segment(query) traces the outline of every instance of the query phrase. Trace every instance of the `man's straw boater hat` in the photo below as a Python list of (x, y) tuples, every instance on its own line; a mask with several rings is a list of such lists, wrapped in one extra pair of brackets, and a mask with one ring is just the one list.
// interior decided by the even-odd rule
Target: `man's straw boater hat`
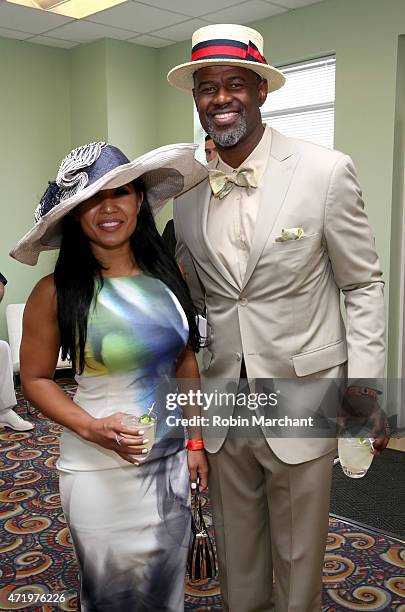
[(122, 186), (141, 177), (144, 185), (146, 197), (153, 213), (156, 214), (168, 200), (188, 190), (206, 178), (207, 172), (204, 166), (195, 160), (194, 156), (197, 145), (191, 144), (179, 144), (167, 145), (149, 152), (131, 161), (116, 147), (104, 142), (95, 142), (73, 149), (62, 161), (55, 181), (50, 182), (35, 211), (35, 225), (17, 244), (10, 253), (12, 257), (25, 264), (36, 265), (40, 251), (56, 249), (60, 246), (62, 223), (63, 218), (82, 202), (92, 197), (101, 190), (112, 189)]
[(216, 24), (203, 27), (194, 32), (192, 39), (192, 48), (191, 61), (175, 67), (168, 73), (167, 78), (170, 84), (183, 91), (191, 92), (194, 86), (193, 74), (201, 68), (214, 65), (223, 65), (238, 66), (252, 70), (268, 82), (268, 88), (270, 92), (278, 89), (284, 85), (285, 78), (279, 70), (268, 64), (263, 55), (263, 36), (254, 29), (243, 26), (231, 24)]

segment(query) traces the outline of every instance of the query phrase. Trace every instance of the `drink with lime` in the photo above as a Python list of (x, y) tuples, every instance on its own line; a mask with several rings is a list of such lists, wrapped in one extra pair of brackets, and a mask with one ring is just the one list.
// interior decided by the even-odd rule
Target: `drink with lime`
[[(122, 424), (129, 427), (137, 428), (144, 431), (143, 438), (149, 440), (144, 444), (128, 448), (142, 450), (146, 449), (149, 453), (155, 441), (156, 435), (156, 417), (146, 413), (140, 416), (128, 414), (124, 415), (121, 420)], [(147, 454), (146, 452), (145, 454), (137, 457), (138, 460), (142, 460), (146, 458)], [(130, 438), (134, 438), (137, 437), (125, 433), (125, 437)]]
[(368, 438), (357, 438), (343, 437), (338, 439), (338, 450), (340, 463), (344, 474), (352, 478), (359, 478), (364, 477), (368, 470), (373, 459), (372, 451), (373, 451), (372, 439)]

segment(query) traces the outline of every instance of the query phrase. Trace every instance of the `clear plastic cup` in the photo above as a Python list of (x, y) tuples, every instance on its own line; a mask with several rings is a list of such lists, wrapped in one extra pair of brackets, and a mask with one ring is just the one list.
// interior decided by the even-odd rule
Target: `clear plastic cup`
[(372, 454), (373, 448), (373, 439), (369, 438), (357, 438), (343, 437), (338, 439), (338, 451), (340, 463), (344, 474), (351, 478), (361, 478), (365, 476), (372, 462), (374, 455)]
[[(136, 455), (137, 460), (144, 460), (149, 453), (156, 439), (156, 419), (154, 416), (145, 414), (140, 416), (128, 414), (126, 414), (121, 418), (121, 423), (127, 427), (136, 428), (144, 431), (143, 438), (149, 440), (144, 444), (130, 447), (141, 451), (146, 449), (148, 452), (141, 455)], [(135, 438), (137, 437), (125, 433), (125, 437), (130, 438)]]

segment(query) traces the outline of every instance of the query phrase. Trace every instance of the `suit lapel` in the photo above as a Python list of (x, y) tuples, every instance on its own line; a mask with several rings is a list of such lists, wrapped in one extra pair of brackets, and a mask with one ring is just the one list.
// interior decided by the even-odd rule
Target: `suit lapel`
[(201, 229), (201, 240), (207, 255), (212, 264), (216, 269), (228, 283), (239, 291), (240, 289), (230, 273), (222, 262), (213, 248), (209, 240), (207, 231), (209, 208), (212, 191), (209, 182), (205, 180), (203, 189), (200, 196), (200, 203), (202, 200), (202, 206), (200, 206), (200, 221), (199, 226)]
[(242, 290), (247, 284), (256, 266), (262, 252), (279, 214), (298, 161), (298, 154), (293, 151), (289, 142), (289, 139), (272, 129), (272, 142), (268, 165), (263, 176), (263, 193), (256, 221), (251, 250), (244, 279), (242, 285)]

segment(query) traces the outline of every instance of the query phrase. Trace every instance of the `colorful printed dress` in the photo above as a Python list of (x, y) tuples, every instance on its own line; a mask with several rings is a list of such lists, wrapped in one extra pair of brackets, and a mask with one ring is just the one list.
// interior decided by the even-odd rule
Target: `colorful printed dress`
[(189, 540), (190, 521), (188, 472), (183, 430), (175, 431), (166, 425), (167, 413), (163, 399), (165, 384), (175, 377), (175, 362), (188, 341), (188, 326), (186, 317), (177, 299), (162, 281), (144, 274), (135, 276), (105, 279), (90, 308), (85, 352), (86, 366), (83, 374), (77, 376), (78, 387), (74, 401), (95, 417), (104, 417), (118, 411), (142, 416), (152, 405), (157, 418), (156, 442), (151, 452), (139, 467), (129, 464), (114, 452), (88, 442), (66, 428), (61, 435), (61, 452), (58, 464), (62, 505), (72, 537), (81, 572), (81, 610), (85, 612), (144, 612), (149, 611), (182, 612), (184, 597), (184, 580)]

